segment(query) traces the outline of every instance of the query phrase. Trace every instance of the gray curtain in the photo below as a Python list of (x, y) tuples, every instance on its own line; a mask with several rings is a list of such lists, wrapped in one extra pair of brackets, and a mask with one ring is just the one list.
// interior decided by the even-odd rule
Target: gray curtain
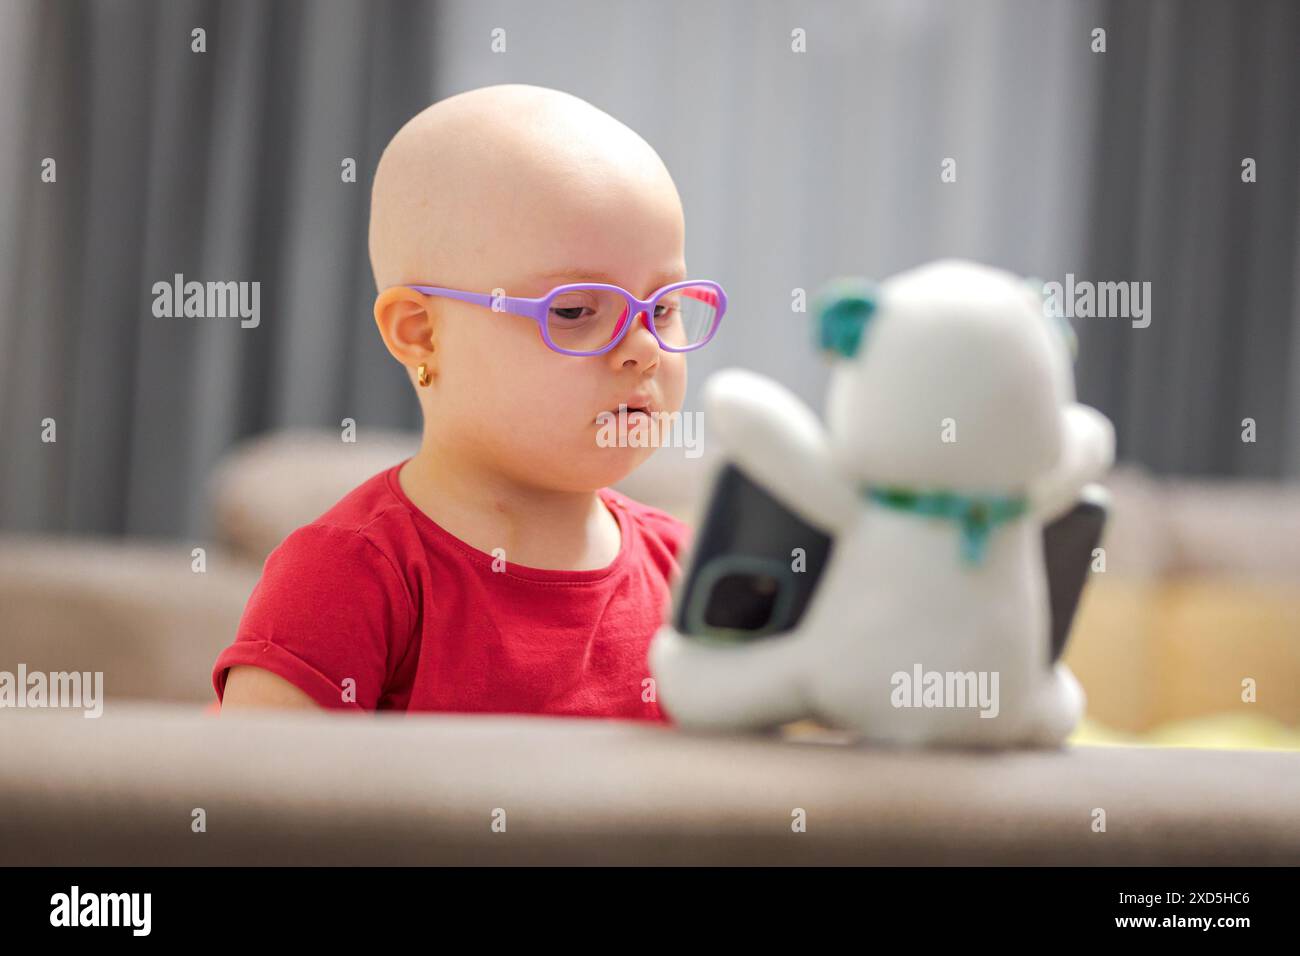
[[(370, 173), (391, 133), (434, 97), (430, 48), (434, 9), (421, 3), (283, 2), (181, 0), (167, 3), (50, 2), (3, 5), (7, 89), (3, 181), (0, 340), (0, 524), (7, 528), (165, 534), (196, 531), (203, 508), (204, 479), (215, 460), (238, 437), (281, 426), (335, 424), (347, 415), (367, 424), (417, 425), (409, 387), (375, 335), (370, 311), (374, 290), (366, 249)], [(254, 329), (228, 319), (154, 318), (152, 285), (177, 273), (188, 279), (261, 281), (261, 323)], [(57, 183), (40, 182), (42, 158), (57, 159)], [(41, 420), (55, 418), (57, 442), (41, 443)], [(207, 53), (191, 52), (191, 30), (205, 28)], [(357, 182), (342, 183), (341, 163), (356, 159)]]
[[(0, 145), (0, 528), (165, 534), (202, 532), (204, 478), (239, 437), (295, 425), (417, 426), (410, 389), (373, 330), (366, 236), (369, 179), (384, 143), (407, 118), (438, 97), (492, 82), (530, 82), (566, 89), (613, 113), (656, 145), (675, 176), (686, 207), (690, 271), (726, 283), (733, 306), (726, 329), (692, 360), (688, 411), (711, 369), (742, 364), (778, 377), (819, 405), (826, 371), (809, 344), (808, 315), (791, 313), (791, 292), (845, 273), (881, 276), (938, 256), (961, 255), (1044, 277), (1153, 282), (1153, 325), (1138, 331), (1113, 320), (1081, 320), (1080, 395), (1116, 419), (1123, 456), (1165, 472), (1300, 476), (1300, 343), (1297, 289), (1297, 7), (1291, 3), (889, 0), (862, 3), (449, 0), (443, 3), (275, 2), (0, 3)], [(194, 280), (260, 280), (262, 324), (153, 318), (151, 286), (179, 272)], [(694, 463), (665, 448), (642, 471), (647, 481), (686, 481)], [(1240, 183), (1240, 157), (1258, 160), (1259, 183)], [(43, 157), (58, 159), (58, 184), (39, 182)], [(1258, 420), (1258, 443), (1239, 442), (1241, 418)], [(207, 29), (208, 53), (190, 52), (190, 30)], [(40, 421), (57, 419), (58, 442), (40, 443)], [(957, 159), (957, 183), (939, 182), (944, 157)], [(1093, 28), (1107, 29), (1107, 53), (1089, 50)], [(357, 183), (339, 181), (344, 157), (357, 160)], [(807, 53), (791, 51), (793, 29), (806, 31)], [(506, 52), (491, 52), (494, 29), (505, 30)]]
[[(1293, 2), (1112, 2), (1099, 11), (1097, 25), (1108, 28), (1108, 52), (1092, 63), (1100, 90), (1092, 162), (1090, 249), (1084, 274), (1097, 279), (1151, 281), (1152, 323), (1142, 330), (1110, 319), (1081, 320), (1080, 389), (1115, 421), (1120, 455), (1165, 473), (1300, 477), (1300, 27), (1300, 5)], [(1247, 156), (1257, 162), (1257, 182), (1243, 183), (1241, 162)], [(1256, 442), (1241, 441), (1245, 418), (1256, 420)]]

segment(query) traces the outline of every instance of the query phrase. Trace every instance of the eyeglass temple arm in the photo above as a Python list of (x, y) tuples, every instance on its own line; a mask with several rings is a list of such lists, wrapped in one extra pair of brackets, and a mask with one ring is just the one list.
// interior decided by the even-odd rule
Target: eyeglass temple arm
[(476, 293), (431, 286), (413, 285), (407, 287), (424, 294), (449, 298), (494, 309), (528, 317), (538, 321), (542, 320), (544, 298), (535, 299), (504, 296), (499, 297), (492, 294)]

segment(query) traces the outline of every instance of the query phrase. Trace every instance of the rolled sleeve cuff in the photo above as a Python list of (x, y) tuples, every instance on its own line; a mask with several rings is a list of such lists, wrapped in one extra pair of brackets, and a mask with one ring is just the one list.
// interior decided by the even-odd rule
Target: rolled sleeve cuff
[(299, 688), (324, 708), (357, 712), (364, 712), (365, 708), (355, 701), (345, 701), (342, 687), (297, 655), (281, 646), (264, 640), (242, 640), (228, 647), (217, 658), (213, 672), (213, 684), (219, 703), (223, 697), (229, 668), (238, 665), (249, 665), (258, 667), (273, 673)]

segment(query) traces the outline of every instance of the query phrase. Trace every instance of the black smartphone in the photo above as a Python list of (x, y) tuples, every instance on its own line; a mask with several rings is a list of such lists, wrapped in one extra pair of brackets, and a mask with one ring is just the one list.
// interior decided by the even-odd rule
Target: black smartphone
[(1054, 664), (1063, 654), (1080, 600), (1090, 572), (1094, 551), (1100, 543), (1107, 515), (1104, 499), (1084, 497), (1072, 509), (1044, 527), (1044, 548), (1051, 615), (1051, 660)]
[[(731, 462), (720, 469), (675, 604), (674, 627), (683, 634), (725, 641), (747, 641), (792, 630), (804, 613), (833, 549), (833, 539), (799, 518)], [(1052, 622), (1051, 643), (1053, 663), (1062, 655), (1104, 524), (1107, 510), (1101, 500), (1084, 500), (1043, 530)]]

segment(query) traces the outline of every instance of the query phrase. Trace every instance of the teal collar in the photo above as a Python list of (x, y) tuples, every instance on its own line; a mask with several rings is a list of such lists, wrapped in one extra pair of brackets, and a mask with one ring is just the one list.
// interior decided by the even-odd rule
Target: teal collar
[(985, 555), (989, 535), (997, 526), (1018, 519), (1027, 511), (1027, 502), (1023, 496), (969, 495), (943, 491), (933, 492), (917, 492), (906, 489), (863, 486), (862, 493), (866, 498), (885, 507), (922, 516), (941, 518), (958, 522), (961, 530), (961, 554), (966, 563), (979, 564)]

